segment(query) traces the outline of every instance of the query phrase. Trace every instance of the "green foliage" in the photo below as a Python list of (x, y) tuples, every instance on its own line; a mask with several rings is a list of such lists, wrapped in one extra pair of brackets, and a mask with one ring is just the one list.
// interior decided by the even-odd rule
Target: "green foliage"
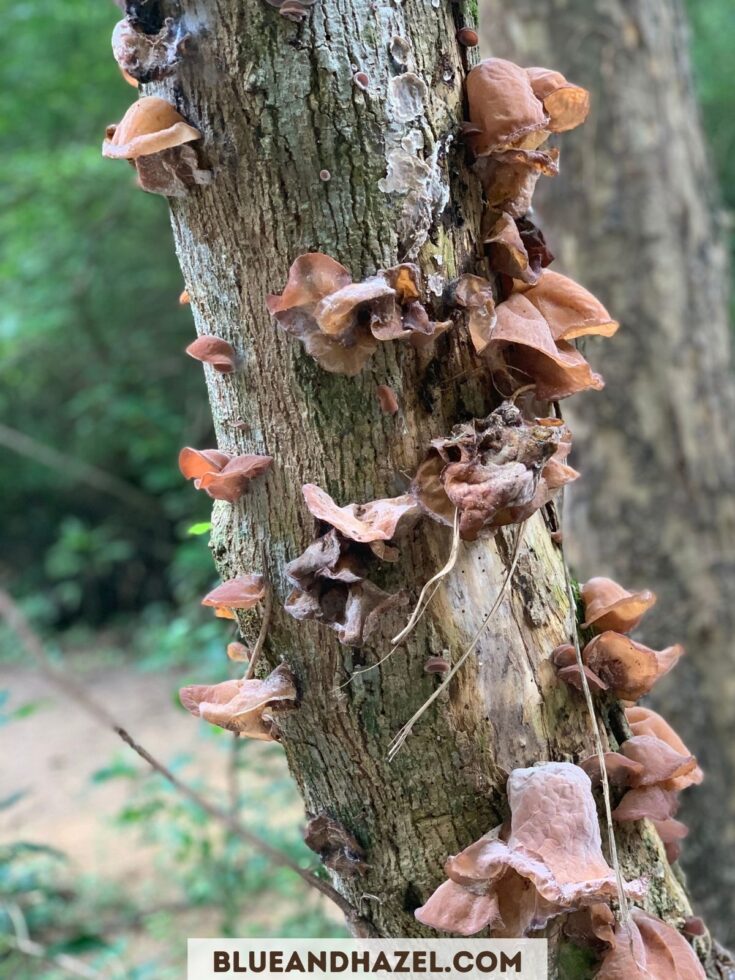
[[(112, 3), (40, 1), (6, 6), (4, 29), (13, 40), (0, 64), (0, 82), (14, 97), (5, 101), (0, 133), (4, 164), (0, 204), (0, 280), (4, 297), (0, 316), (0, 415), (5, 425), (64, 455), (70, 465), (47, 465), (34, 449), (29, 457), (3, 447), (0, 456), (5, 525), (3, 556), (18, 593), (44, 596), (37, 611), (50, 623), (62, 627), (81, 619), (96, 626), (115, 614), (137, 611), (147, 603), (187, 601), (208, 584), (212, 573), (207, 547), (192, 548), (185, 529), (208, 517), (209, 502), (181, 480), (176, 464), (177, 449), (186, 441), (205, 443), (211, 438), (201, 368), (181, 353), (193, 335), (190, 312), (177, 304), (181, 281), (170, 238), (166, 201), (135, 189), (132, 170), (124, 163), (102, 160), (100, 147), (106, 124), (119, 118), (136, 95), (120, 76), (110, 51), (110, 31), (119, 13)], [(80, 478), (74, 461), (90, 464), (121, 481), (122, 492), (113, 497)]]
[[(345, 935), (344, 927), (326, 914), (324, 904), (290, 871), (278, 868), (243, 844), (128, 753), (122, 751), (89, 777), (92, 787), (120, 779), (126, 786), (126, 800), (116, 818), (121, 846), (132, 855), (141, 844), (154, 854), (146, 888), (134, 898), (105, 881), (77, 876), (59, 851), (22, 840), (0, 848), (0, 975), (25, 980), (60, 980), (65, 975), (46, 960), (41, 962), (19, 954), (12, 943), (20, 927), (50, 954), (66, 953), (84, 960), (89, 966), (129, 978), (167, 980), (181, 977), (184, 967), (186, 930), (192, 926), (190, 917), (183, 926), (179, 915), (193, 911), (206, 919), (210, 933), (226, 936), (336, 937)], [(227, 733), (202, 724), (201, 737), (221, 746), (223, 769), (230, 772), (227, 790), (202, 782), (196, 787), (207, 799), (223, 808), (236, 806), (241, 822), (304, 867), (315, 867), (317, 859), (301, 840), (302, 807), (279, 748), (233, 740)], [(170, 769), (186, 781), (191, 757), (183, 754), (167, 761)], [(142, 947), (160, 949), (143, 960), (139, 952), (141, 937), (149, 937)], [(0, 802), (0, 807), (10, 808), (23, 796), (19, 793)]]
[(692, 51), (698, 93), (706, 132), (719, 180), (723, 200), (730, 217), (731, 256), (735, 259), (735, 230), (732, 219), (735, 208), (735, 115), (733, 111), (732, 54), (735, 47), (735, 12), (731, 0), (687, 0), (687, 9), (691, 25)]

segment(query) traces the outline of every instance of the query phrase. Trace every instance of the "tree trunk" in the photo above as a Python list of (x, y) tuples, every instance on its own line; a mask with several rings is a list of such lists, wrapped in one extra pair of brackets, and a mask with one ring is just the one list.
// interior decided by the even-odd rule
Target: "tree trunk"
[(550, 64), (593, 92), (590, 122), (564, 141), (561, 176), (538, 191), (536, 203), (561, 268), (594, 292), (623, 324), (618, 336), (605, 349), (606, 391), (570, 405), (569, 415), (575, 436), (575, 464), (584, 474), (570, 493), (571, 557), (581, 578), (608, 573), (630, 587), (644, 585), (657, 591), (660, 601), (644, 622), (644, 639), (653, 646), (684, 642), (689, 655), (656, 691), (653, 700), (700, 758), (708, 778), (698, 792), (685, 795), (681, 816), (692, 828), (681, 855), (697, 906), (723, 941), (735, 942), (735, 506), (735, 379), (732, 373), (728, 325), (726, 253), (716, 213), (716, 197), (693, 91), (685, 21), (679, 0), (568, 0), (545, 3), (484, 0), (486, 51), (526, 64)]
[[(383, 344), (357, 379), (324, 373), (267, 315), (265, 296), (282, 290), (290, 263), (305, 251), (322, 250), (347, 266), (355, 280), (414, 255), (426, 276), (448, 279), (474, 266), (481, 200), (457, 141), (464, 70), (455, 34), (470, 12), (457, 5), (322, 0), (299, 27), (256, 0), (184, 0), (180, 6), (192, 40), (175, 82), (146, 88), (174, 97), (184, 116), (200, 129), (215, 175), (212, 185), (171, 203), (176, 244), (198, 330), (226, 338), (244, 355), (244, 369), (230, 376), (205, 370), (219, 446), (233, 452), (268, 452), (276, 463), (237, 505), (216, 504), (212, 547), (223, 577), (264, 568), (277, 594), (266, 651), (271, 667), (284, 658), (297, 678), (300, 708), (282, 717), (283, 746), (309, 813), (327, 812), (354, 834), (366, 852), (369, 870), (361, 877), (334, 876), (335, 885), (353, 906), (360, 930), (387, 937), (429, 935), (412, 914), (442, 879), (443, 861), (506, 817), (504, 786), (508, 770), (546, 760), (578, 760), (593, 750), (583, 702), (557, 682), (548, 654), (568, 636), (569, 613), (560, 558), (541, 513), (525, 526), (518, 567), (508, 594), (449, 693), (429, 710), (392, 764), (386, 758), (390, 740), (435, 688), (436, 678), (422, 672), (427, 655), (449, 651), (456, 660), (491, 607), (509, 563), (514, 531), (461, 547), (458, 562), (412, 637), (389, 662), (340, 689), (355, 667), (377, 662), (388, 642), (359, 650), (343, 647), (324, 626), (294, 621), (281, 607), (288, 590), (283, 568), (315, 538), (315, 528), (302, 499), (301, 484), (316, 482), (343, 504), (402, 493), (429, 443), (461, 418), (485, 415), (493, 406), (493, 387), (460, 331), (450, 331), (429, 354), (398, 343)], [(689, 912), (686, 897), (666, 864), (659, 840), (647, 829), (621, 834), (625, 872), (652, 874), (649, 908), (679, 921)], [(400, 545), (400, 561), (383, 567), (381, 586), (417, 590), (448, 559), (450, 531), (424, 521)], [(375, 394), (377, 384), (390, 384), (398, 393), (402, 411), (395, 417), (381, 413)], [(411, 42), (406, 65), (390, 55), (402, 48), (393, 37)], [(611, 703), (605, 715), (620, 735), (620, 709)], [(370, 78), (366, 93), (352, 79), (358, 69)], [(174, 1), (162, 4), (164, 13), (176, 14)]]

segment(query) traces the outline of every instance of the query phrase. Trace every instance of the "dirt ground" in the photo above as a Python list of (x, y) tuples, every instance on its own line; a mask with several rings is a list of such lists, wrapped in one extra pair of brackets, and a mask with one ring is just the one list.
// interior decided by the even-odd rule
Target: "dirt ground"
[[(52, 846), (68, 855), (72, 873), (100, 878), (148, 907), (156, 855), (155, 845), (143, 845), (138, 827), (123, 828), (114, 821), (132, 789), (126, 778), (93, 783), (92, 774), (119, 759), (145, 770), (145, 765), (111, 732), (104, 729), (76, 705), (48, 685), (39, 671), (18, 666), (0, 666), (0, 689), (10, 690), (10, 701), (3, 706), (6, 713), (32, 702), (41, 702), (36, 711), (0, 727), (0, 800), (22, 790), (25, 796), (8, 809), (0, 810), (0, 845), (20, 840)], [(220, 740), (201, 738), (199, 723), (174, 703), (176, 677), (162, 673), (142, 673), (122, 665), (81, 671), (80, 678), (86, 690), (110, 709), (132, 736), (164, 763), (183, 753), (192, 753), (192, 761), (178, 773), (189, 783), (205, 778), (208, 785), (225, 789), (228, 784), (228, 756)], [(204, 910), (179, 913), (175, 930), (184, 938), (188, 935), (217, 936), (217, 920)], [(270, 745), (249, 742), (244, 748), (250, 753), (268, 753), (268, 768), (276, 775), (287, 775), (285, 760)], [(149, 935), (133, 936), (130, 956), (133, 962), (160, 952)], [(276, 815), (278, 821), (300, 823), (303, 812), (297, 804), (291, 812)], [(247, 924), (256, 931), (264, 909), (244, 913)], [(167, 903), (166, 884), (154, 882), (158, 900)], [(272, 909), (268, 915), (276, 921), (284, 910)]]
[[(0, 728), (1, 797), (23, 790), (27, 795), (7, 811), (0, 811), (0, 843), (21, 839), (55, 847), (66, 853), (79, 872), (124, 880), (135, 880), (150, 864), (150, 854), (134, 832), (136, 847), (120, 847), (122, 831), (112, 823), (131, 789), (124, 779), (93, 784), (90, 777), (118, 757), (138, 765), (138, 761), (113, 733), (105, 730), (79, 707), (50, 687), (39, 672), (14, 666), (0, 670), (0, 688), (11, 690), (7, 712), (30, 702), (41, 702), (37, 711)], [(180, 752), (193, 752), (194, 760), (186, 769), (186, 777), (192, 781), (206, 774), (207, 780), (223, 786), (226, 780), (226, 756), (216, 744), (198, 737), (198, 723), (172, 703), (175, 679), (164, 674), (141, 674), (123, 666), (83, 674), (83, 684), (90, 694), (107, 706), (135, 738), (164, 762)]]

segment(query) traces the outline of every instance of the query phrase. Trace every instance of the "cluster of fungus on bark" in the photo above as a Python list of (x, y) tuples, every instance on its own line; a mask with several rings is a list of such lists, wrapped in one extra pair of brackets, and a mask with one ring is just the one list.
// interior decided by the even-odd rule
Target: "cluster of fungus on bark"
[(171, 103), (160, 97), (144, 96), (132, 104), (119, 124), (108, 126), (102, 149), (103, 156), (113, 159), (125, 159), (136, 168), (138, 185), (144, 190), (168, 197), (184, 197), (196, 184), (206, 185), (212, 181), (212, 172), (201, 167), (196, 151), (190, 144), (201, 139), (201, 133), (184, 119)]
[[(470, 71), (466, 81), (469, 121), (462, 127), (486, 201), (479, 245), (483, 268), (464, 271), (449, 287), (429, 290), (452, 310), (453, 320), (436, 320), (417, 266), (405, 261), (356, 283), (346, 268), (328, 255), (313, 251), (295, 258), (282, 293), (267, 296), (267, 310), (326, 372), (357, 376), (381, 342), (404, 341), (421, 350), (462, 319), (475, 353), (512, 398), (486, 416), (465, 421), (433, 439), (406, 495), (342, 507), (313, 483), (302, 487), (306, 504), (317, 523), (317, 538), (284, 571), (293, 588), (284, 607), (297, 620), (315, 620), (334, 630), (342, 644), (360, 647), (376, 633), (389, 613), (408, 601), (404, 592), (389, 595), (367, 578), (372, 563), (397, 560), (396, 540), (421, 517), (456, 527), (467, 542), (528, 519), (579, 473), (566, 464), (572, 437), (561, 418), (527, 417), (513, 400), (527, 388), (538, 402), (556, 401), (604, 384), (573, 343), (584, 335), (612, 336), (618, 325), (599, 301), (578, 284), (548, 269), (554, 258), (528, 212), (538, 177), (558, 173), (559, 150), (547, 141), (583, 123), (589, 109), (589, 94), (556, 72), (490, 58)], [(598, 758), (581, 763), (547, 762), (511, 772), (507, 788), (511, 819), (446, 862), (447, 879), (415, 914), (427, 926), (468, 936), (489, 928), (497, 936), (521, 937), (564, 914), (566, 934), (604, 952), (599, 979), (702, 978), (703, 971), (686, 941), (668, 925), (638, 909), (616, 925), (611, 906), (621, 884), (603, 856), (592, 783), (601, 777)], [(598, 632), (581, 653), (588, 685), (624, 698), (631, 736), (604, 758), (604, 770), (624, 793), (613, 815), (617, 821), (653, 819), (672, 861), (686, 829), (674, 819), (678, 792), (703, 778), (695, 759), (660, 715), (634, 704), (679, 659), (681, 648), (653, 651), (627, 636), (656, 598), (650, 593), (630, 593), (609, 580), (595, 579), (585, 585), (586, 627)], [(117, 126), (108, 127), (102, 154), (134, 165), (142, 189), (176, 198), (213, 179), (193, 147), (202, 136), (167, 100), (147, 95), (134, 103)], [(260, 680), (251, 676), (256, 652), (244, 678), (182, 688), (179, 699), (190, 713), (246, 738), (278, 740), (278, 712), (295, 707), (298, 697), (292, 673), (284, 663)], [(176, 71), (188, 39), (181, 24), (144, 1), (121, 3), (126, 15), (113, 31), (113, 50), (124, 76), (134, 84), (162, 79)], [(179, 455), (180, 472), (213, 499), (235, 504), (274, 460), (268, 456), (186, 448)], [(305, 841), (342, 878), (365, 873), (367, 856), (351, 832), (324, 812), (310, 819)], [(249, 573), (222, 583), (201, 601), (225, 619), (265, 602), (264, 627), (272, 596), (263, 575)], [(202, 334), (186, 352), (226, 376), (239, 368), (239, 357), (229, 341)], [(553, 653), (560, 677), (573, 686), (582, 684), (574, 647), (565, 644)], [(301, 22), (317, 0), (265, 0), (286, 19)], [(422, 103), (428, 89), (417, 75), (399, 76), (411, 103)], [(400, 406), (394, 389), (381, 384), (375, 391), (383, 412), (395, 414)], [(411, 46), (396, 34), (389, 45), (395, 64), (405, 66)], [(431, 655), (423, 670), (441, 675), (452, 669), (447, 657)], [(226, 648), (232, 663), (250, 659), (248, 648), (236, 640)], [(475, 46), (478, 33), (464, 26), (456, 34), (461, 46)], [(629, 899), (642, 899), (644, 882), (624, 883)], [(367, 90), (371, 80), (353, 66), (353, 84)], [(702, 932), (693, 919), (688, 935)]]
[[(659, 714), (644, 706), (632, 705), (625, 708), (625, 717), (632, 733), (631, 737), (622, 742), (618, 751), (605, 753), (605, 763), (612, 782), (626, 790), (612, 815), (615, 821), (623, 823), (646, 819), (651, 820), (665, 847), (668, 860), (672, 862), (679, 858), (681, 847), (680, 842), (688, 833), (687, 826), (674, 818), (679, 806), (678, 795), (683, 789), (702, 783), (703, 773), (695, 758), (672, 728)], [(599, 778), (599, 761), (594, 757), (581, 763), (594, 782)]]
[(185, 447), (179, 453), (179, 470), (185, 478), (192, 480), (196, 489), (203, 490), (213, 499), (226, 501), (234, 504), (245, 494), (251, 481), (266, 472), (272, 464), (273, 458), (265, 455), (251, 454), (236, 455), (213, 449), (201, 450)]
[(537, 180), (543, 174), (553, 177), (558, 171), (559, 149), (547, 147), (549, 135), (568, 131), (583, 123), (589, 111), (589, 96), (586, 90), (569, 83), (559, 73), (540, 68), (526, 69), (498, 57), (484, 60), (469, 72), (466, 83), (470, 122), (464, 126), (464, 135), (475, 160), (475, 168), (481, 180), (490, 208), (520, 218), (529, 210)]
[[(534, 767), (514, 770), (508, 780), (508, 798), (511, 814), (510, 825), (501, 825), (446, 862), (445, 870), (448, 878), (415, 913), (417, 920), (433, 928), (468, 936), (489, 928), (495, 937), (522, 937), (543, 927), (556, 916), (615, 899), (617, 893), (616, 876), (603, 857), (598, 817), (589, 778), (582, 769), (569, 763), (548, 762)], [(644, 893), (643, 881), (628, 882), (625, 889), (631, 898), (641, 898)]]
[(455, 510), (459, 512), (459, 532), (464, 540), (475, 540), (481, 532), (494, 533), (499, 527), (523, 522), (551, 500), (555, 491), (579, 475), (563, 461), (571, 449), (571, 436), (566, 426), (558, 419), (524, 420), (521, 410), (511, 403), (504, 403), (484, 419), (477, 419), (455, 426), (449, 437), (433, 439), (430, 451), (417, 471), (411, 488), (421, 508), (431, 519), (452, 526)]
[(283, 663), (263, 680), (252, 678), (235, 679), (212, 685), (195, 685), (182, 688), (179, 693), (181, 703), (190, 713), (219, 727), (233, 732), (241, 737), (269, 741), (278, 741), (277, 712), (295, 705), (297, 693), (292, 673)]
[(387, 593), (366, 578), (370, 565), (377, 559), (394, 561), (398, 554), (389, 542), (418, 515), (416, 500), (409, 495), (359, 505), (351, 504), (341, 508), (321, 489), (313, 485), (305, 485), (303, 491), (308, 508), (322, 527), (329, 527), (301, 555), (286, 566), (286, 575), (293, 588), (285, 603), (285, 611), (298, 620), (315, 620), (335, 631), (340, 642), (348, 646), (362, 646), (381, 628), (388, 613), (406, 604), (407, 598), (405, 592)]
[(424, 347), (450, 326), (450, 322), (433, 322), (421, 300), (422, 290), (421, 274), (417, 266), (407, 263), (381, 271), (359, 283), (353, 282), (348, 269), (323, 253), (306, 253), (295, 260), (290, 269), (287, 283), (281, 294), (267, 296), (267, 309), (284, 330), (302, 342), (306, 351), (324, 370), (349, 376), (358, 375), (381, 341), (406, 340), (416, 347)]
[[(657, 681), (674, 667), (684, 652), (679, 644), (660, 651), (653, 650), (626, 635), (638, 627), (643, 617), (657, 599), (650, 590), (628, 591), (609, 578), (597, 577), (584, 584), (580, 592), (586, 613), (583, 628), (598, 631), (581, 652), (583, 667), (590, 688), (597, 692), (610, 691), (625, 703), (625, 717), (632, 734), (620, 746), (619, 751), (605, 753), (604, 760), (610, 782), (627, 790), (612, 814), (614, 820), (621, 823), (650, 818), (659, 833), (670, 861), (676, 860), (680, 852), (680, 841), (686, 836), (687, 828), (674, 818), (678, 808), (678, 792), (701, 782), (703, 774), (696, 760), (679, 737), (662, 717), (651, 710), (634, 703), (649, 692)], [(551, 654), (560, 678), (575, 688), (581, 688), (581, 678), (574, 648), (566, 643)], [(600, 760), (595, 755), (581, 763), (595, 782), (600, 778)]]

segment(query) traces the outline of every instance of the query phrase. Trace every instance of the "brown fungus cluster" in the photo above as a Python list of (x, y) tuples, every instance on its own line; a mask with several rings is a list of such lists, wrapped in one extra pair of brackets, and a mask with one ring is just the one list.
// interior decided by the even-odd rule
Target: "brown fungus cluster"
[(119, 124), (108, 126), (102, 149), (103, 156), (113, 159), (125, 159), (135, 167), (139, 186), (144, 190), (170, 197), (184, 197), (196, 184), (209, 184), (212, 178), (211, 172), (200, 167), (196, 151), (190, 144), (201, 139), (201, 133), (187, 122), (168, 101), (159, 97), (147, 96), (132, 103)]
[(184, 477), (193, 481), (195, 488), (203, 490), (214, 499), (236, 503), (247, 490), (251, 481), (266, 472), (273, 462), (273, 457), (254, 454), (235, 455), (218, 450), (197, 450), (186, 446), (179, 453), (179, 469)]
[(456, 426), (449, 437), (433, 440), (428, 455), (419, 467), (413, 480), (412, 491), (423, 511), (434, 520), (449, 525), (453, 524), (455, 509), (459, 512), (459, 530), (462, 538), (474, 541), (482, 531), (492, 532), (505, 525), (522, 522), (548, 502), (557, 489), (576, 478), (578, 474), (563, 462), (571, 447), (571, 437), (566, 427), (556, 419), (525, 420), (519, 408), (510, 403), (504, 403), (487, 417)]
[(286, 286), (281, 294), (267, 296), (267, 309), (285, 331), (300, 340), (309, 354), (327, 371), (352, 376), (360, 372), (381, 341), (407, 340), (416, 346), (424, 346), (451, 324), (431, 321), (421, 301), (421, 276), (417, 266), (405, 263), (384, 271), (355, 284), (346, 268), (325, 254), (314, 252), (299, 256), (291, 266)]
[[(645, 613), (657, 599), (650, 591), (630, 592), (612, 580), (600, 577), (589, 580), (582, 588), (581, 593), (585, 608), (585, 626), (600, 631), (586, 645), (582, 651), (582, 659), (588, 681), (597, 691), (609, 690), (617, 697), (633, 703), (650, 692), (656, 682), (674, 667), (685, 651), (679, 644), (657, 651), (625, 635), (637, 627)], [(574, 648), (567, 643), (555, 649), (552, 657), (562, 680), (579, 689), (581, 684)]]
[(694, 951), (686, 940), (674, 929), (664, 922), (640, 909), (634, 908), (629, 923), (618, 922), (595, 980), (705, 980), (706, 974)]
[(417, 504), (411, 496), (374, 501), (365, 505), (351, 504), (341, 508), (323, 491), (313, 485), (305, 485), (303, 491), (308, 508), (321, 525), (331, 527), (310, 545), (304, 553), (286, 566), (286, 575), (293, 588), (285, 603), (285, 610), (297, 620), (315, 620), (335, 631), (340, 642), (348, 646), (362, 646), (381, 628), (385, 615), (408, 602), (405, 592), (389, 594), (366, 578), (370, 564), (376, 557), (389, 561), (396, 557), (395, 549), (388, 543), (398, 532), (400, 524), (411, 522), (418, 514)]
[[(616, 876), (603, 857), (598, 818), (589, 778), (581, 768), (568, 763), (549, 762), (530, 768), (513, 770), (508, 780), (508, 798), (511, 814), (510, 826), (500, 826), (446, 862), (445, 869), (448, 878), (415, 913), (417, 920), (433, 928), (468, 936), (487, 928), (497, 937), (523, 937), (559, 915), (612, 900), (617, 896)], [(643, 896), (643, 882), (637, 881), (625, 885), (630, 898)]]
[(180, 702), (191, 713), (219, 727), (233, 732), (242, 737), (268, 741), (278, 741), (277, 711), (294, 706), (297, 696), (293, 677), (287, 666), (282, 664), (263, 680), (253, 679), (235, 679), (212, 685), (195, 685), (182, 688), (179, 692)]
[(558, 73), (539, 68), (525, 69), (499, 57), (484, 60), (469, 72), (466, 82), (469, 117), (464, 133), (471, 151), (476, 158), (475, 168), (480, 176), (488, 203), (492, 209), (520, 218), (529, 210), (536, 183), (542, 174), (552, 176), (557, 175), (559, 151), (546, 145), (550, 134), (565, 132), (583, 123), (589, 111), (589, 95), (584, 89), (570, 84)]
[[(650, 818), (661, 838), (669, 861), (677, 860), (680, 853), (680, 841), (689, 833), (686, 825), (674, 819), (679, 804), (678, 795), (683, 789), (702, 783), (703, 773), (695, 758), (669, 724), (657, 713), (645, 707), (635, 705), (627, 708), (624, 713), (633, 735), (621, 744), (619, 751), (606, 753), (605, 761), (608, 772), (614, 774), (613, 782), (627, 790), (613, 813), (613, 819), (622, 823)], [(584, 761), (582, 765), (595, 782), (599, 778), (599, 764), (595, 756)]]

